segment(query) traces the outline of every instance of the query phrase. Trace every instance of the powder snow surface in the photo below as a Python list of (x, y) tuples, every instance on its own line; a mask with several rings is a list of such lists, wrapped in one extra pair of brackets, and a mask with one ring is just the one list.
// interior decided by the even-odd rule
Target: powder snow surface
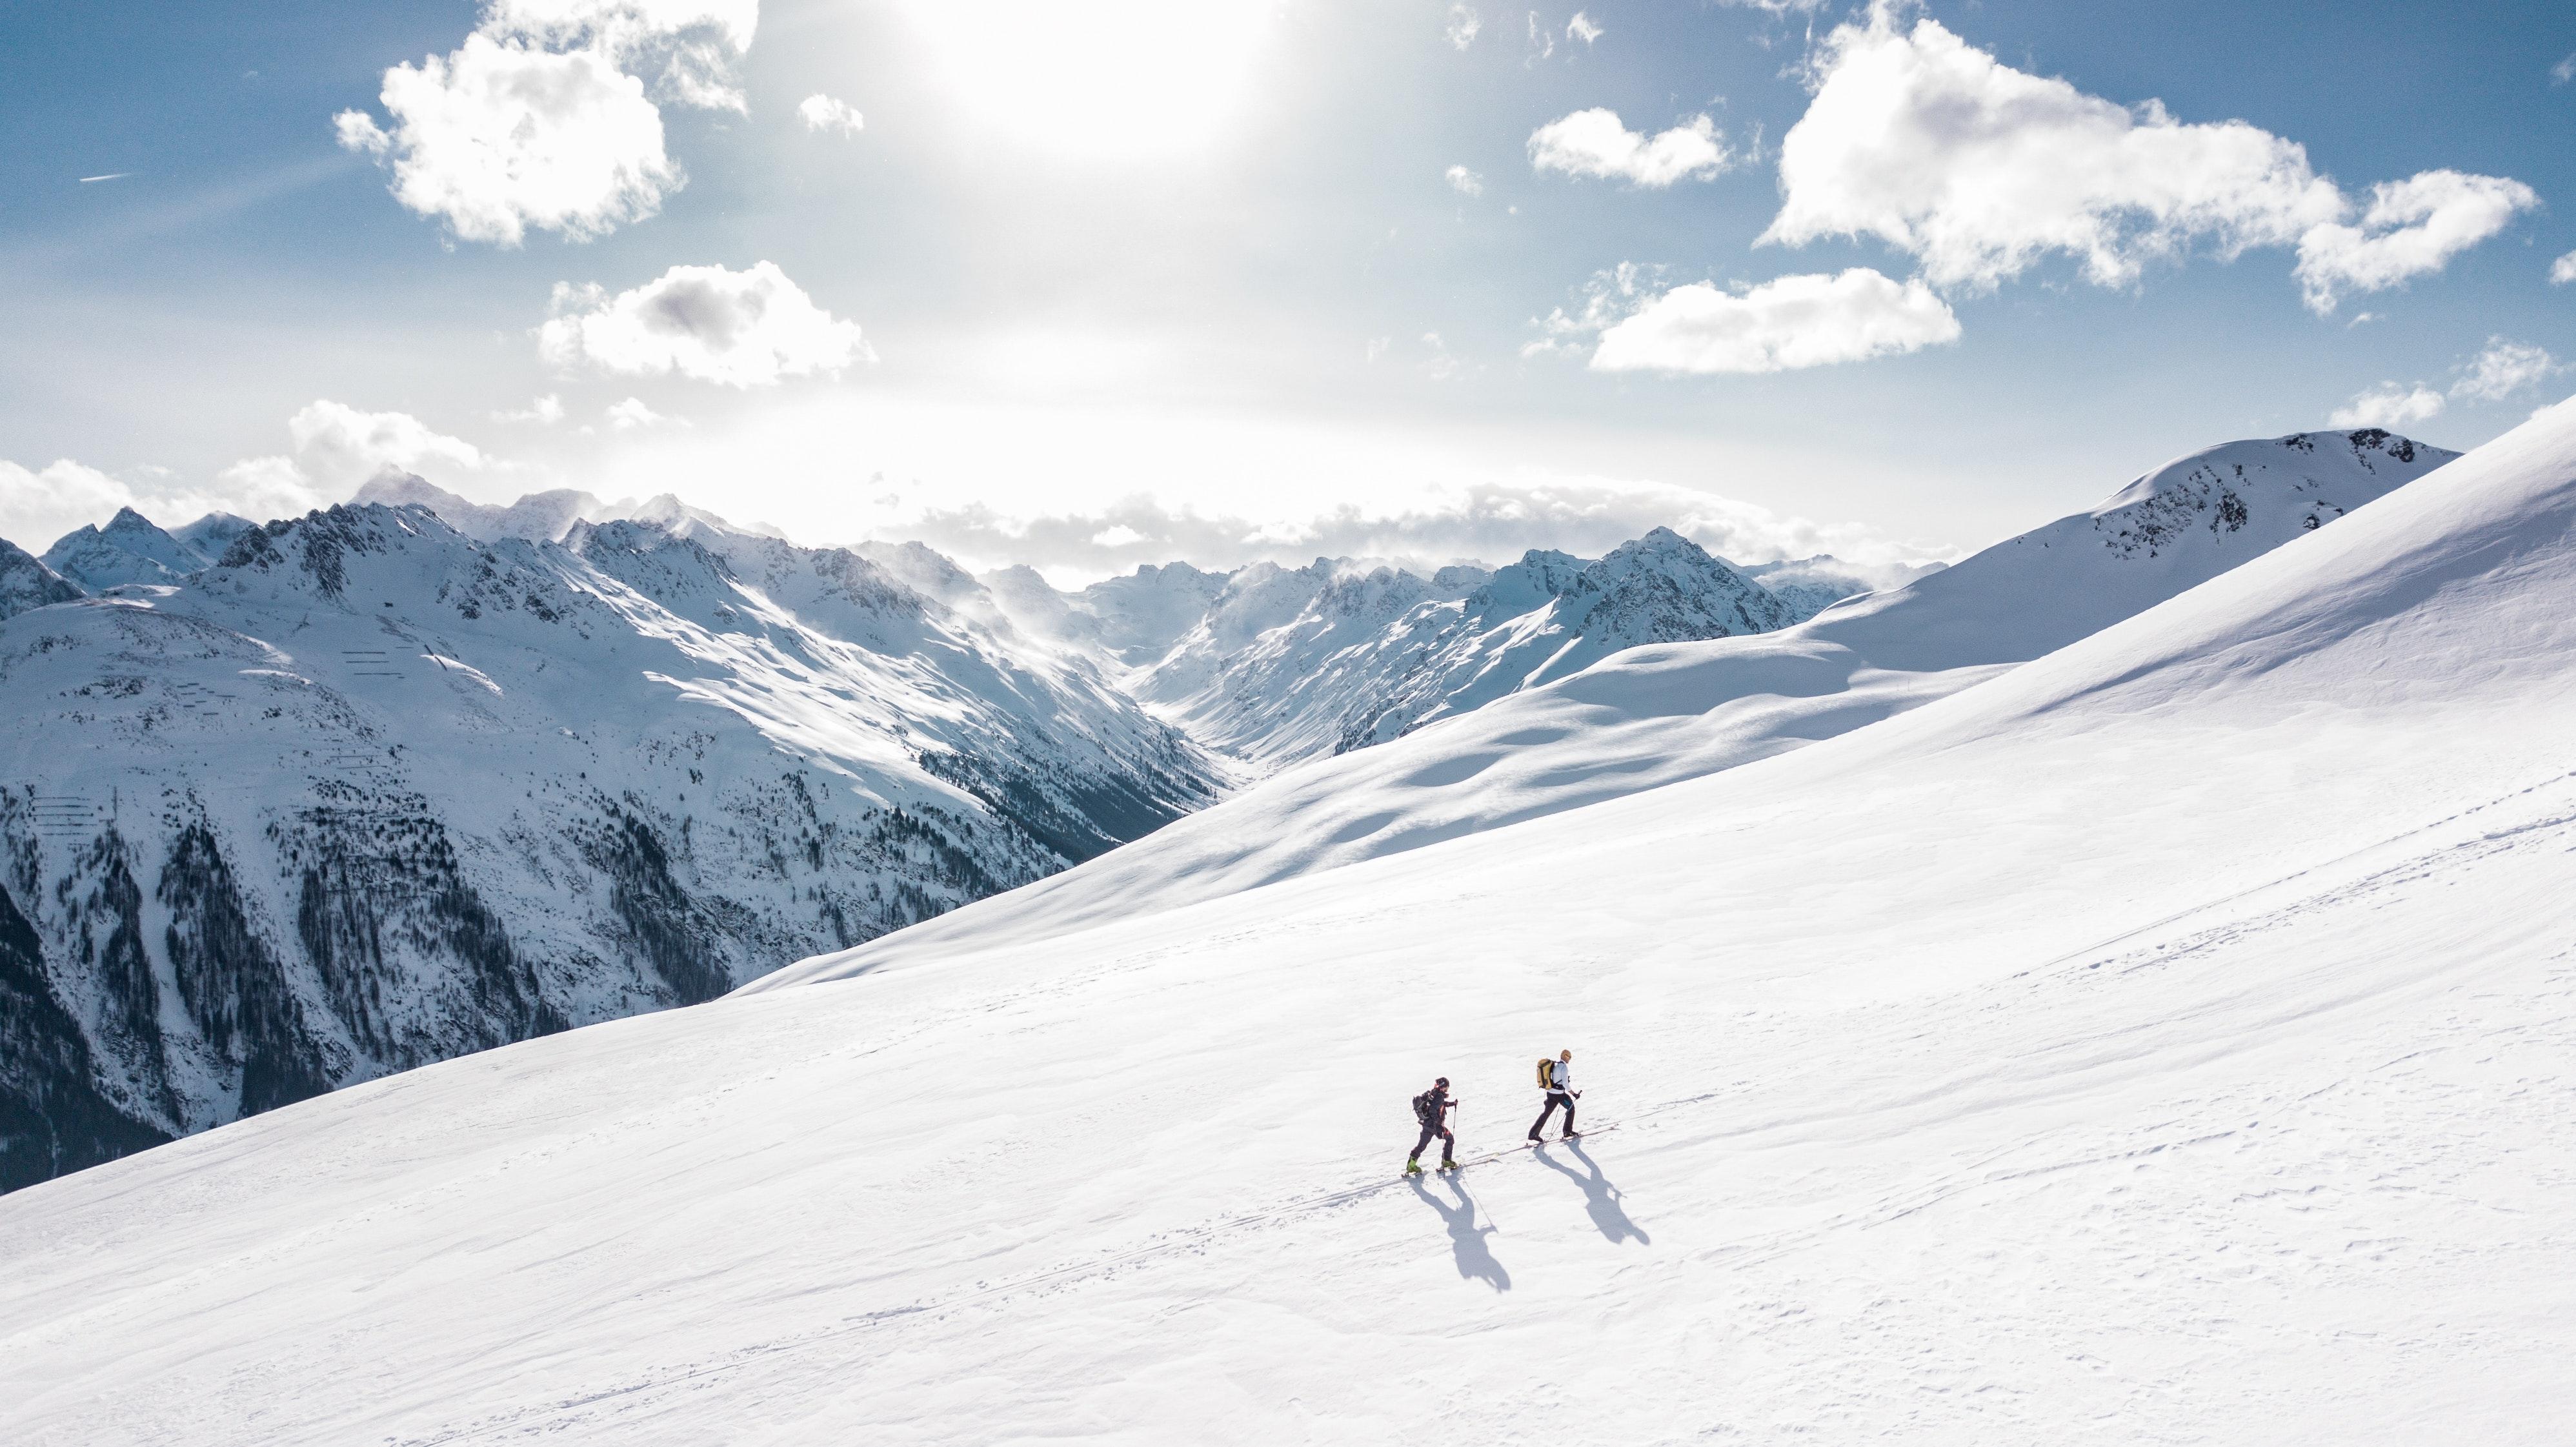
[[(2566, 1442), (2576, 1431), (2565, 1366), (2576, 1346), (2576, 753), (2576, 409), (2563, 409), (2328, 528), (2003, 677), (1805, 750), (1518, 825), (1025, 947), (954, 947), (853, 978), (601, 1025), (372, 1082), (0, 1199), (0, 1438), (15, 1443), (1662, 1442)], [(1469, 1152), (1510, 1145), (1534, 1111), (1532, 1061), (1570, 1046), (1594, 1137), (1423, 1181), (1398, 1180), (1412, 1091), (1450, 1075)]]

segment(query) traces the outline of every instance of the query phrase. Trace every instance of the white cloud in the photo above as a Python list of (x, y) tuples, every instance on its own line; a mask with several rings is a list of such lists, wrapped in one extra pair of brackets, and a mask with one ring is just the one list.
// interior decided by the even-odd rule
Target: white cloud
[[(386, 470), (439, 473), (479, 470), (486, 460), (473, 444), (435, 431), (415, 417), (402, 412), (364, 412), (328, 399), (311, 402), (288, 420), (287, 428), (294, 447), (293, 469), (327, 491), (351, 488)], [(287, 474), (275, 468), (276, 459), (256, 459), (234, 466), (245, 479), (275, 478), (285, 486)]]
[(1815, 99), (1781, 146), (1782, 209), (1760, 240), (1795, 245), (1833, 236), (1874, 236), (1920, 259), (1933, 286), (1990, 289), (2054, 252), (2077, 257), (2089, 279), (2105, 287), (2132, 283), (2150, 260), (2179, 257), (2201, 244), (2229, 257), (2258, 245), (2300, 248), (2299, 275), (2312, 306), (2328, 311), (2341, 291), (2378, 289), (2439, 267), (2537, 200), (2519, 181), (2439, 171), (2380, 186), (2354, 226), (2355, 206), (2332, 181), (2313, 172), (2303, 147), (2242, 121), (2183, 124), (2152, 100), (2131, 109), (2080, 92), (2065, 81), (2014, 71), (1927, 18), (1900, 30), (1882, 9), (1868, 23), (1837, 27), (1818, 52)]
[(1605, 107), (1578, 111), (1538, 128), (1527, 140), (1532, 166), (1541, 172), (1553, 170), (1573, 175), (1624, 179), (1637, 186), (1663, 189), (1685, 178), (1709, 178), (1725, 172), (1732, 158), (1712, 120), (1703, 114), (1652, 137), (1627, 130), (1615, 112)]
[(163, 468), (137, 469), (138, 478), (128, 480), (64, 458), (36, 471), (0, 458), (0, 534), (30, 553), (43, 553), (56, 539), (84, 525), (103, 525), (121, 508), (130, 507), (166, 527), (178, 527), (219, 509), (257, 520), (300, 514), (325, 502), (292, 468), (228, 469), (210, 489), (183, 485)]
[(1821, 366), (1910, 352), (1955, 341), (1962, 331), (1953, 311), (1919, 279), (1899, 283), (1869, 268), (1853, 268), (1840, 273), (1785, 276), (1734, 294), (1705, 282), (1685, 284), (1630, 304), (1625, 315), (1609, 320), (1621, 308), (1596, 301), (1587, 321), (1570, 323), (1558, 314), (1555, 331), (1600, 330), (1589, 366), (1599, 371), (1651, 371), (1688, 374), (1757, 374)]
[(1481, 16), (1472, 6), (1457, 3), (1450, 8), (1443, 33), (1447, 41), (1461, 52), (1470, 46), (1482, 28)]
[(241, 460), (219, 471), (205, 507), (189, 506), (175, 512), (184, 522), (218, 509), (261, 522), (294, 516), (343, 500), (355, 483), (328, 489), (318, 486), (290, 458), (274, 456)]
[(643, 95), (643, 84), (594, 51), (552, 52), (477, 34), (453, 55), (388, 70), (381, 98), (396, 127), (389, 133), (363, 112), (346, 111), (335, 118), (341, 145), (391, 161), (396, 199), (417, 214), (441, 216), (461, 239), (516, 247), (531, 226), (585, 241), (657, 212), (666, 193), (682, 184), (680, 169), (664, 153), (660, 110)]
[(2548, 378), (2562, 368), (2546, 349), (2493, 335), (2480, 355), (2467, 365), (2450, 390), (2451, 397), (2483, 401), (2501, 401)]
[(2559, 61), (2551, 68), (2550, 75), (2554, 84), (2564, 85), (2576, 80), (2576, 53), (2571, 53)]
[(2443, 395), (2424, 386), (2387, 382), (2360, 393), (2329, 415), (2329, 426), (2336, 428), (2380, 427), (2399, 428), (2438, 416), (2446, 406)]
[(0, 534), (30, 553), (41, 554), (58, 538), (84, 525), (104, 523), (120, 507), (138, 505), (141, 501), (134, 488), (122, 480), (68, 459), (60, 459), (39, 471), (0, 458)]
[(121, 507), (130, 507), (166, 527), (176, 527), (218, 510), (260, 521), (298, 515), (345, 498), (357, 485), (390, 468), (448, 478), (485, 469), (490, 460), (471, 443), (437, 432), (405, 412), (366, 413), (326, 398), (302, 407), (287, 423), (293, 454), (248, 458), (221, 469), (210, 485), (190, 485), (165, 468), (144, 467), (123, 478), (65, 459), (37, 471), (0, 458), (0, 534), (36, 553), (81, 524), (103, 524)]
[(720, 266), (673, 266), (654, 282), (611, 296), (598, 287), (556, 286), (555, 316), (539, 329), (540, 354), (556, 365), (590, 364), (610, 372), (629, 375), (676, 374), (742, 388), (773, 385), (790, 376), (834, 372), (871, 356), (857, 324), (831, 317), (773, 263), (764, 260), (739, 273)]
[(558, 394), (546, 394), (534, 398), (528, 408), (514, 411), (497, 411), (492, 414), (493, 420), (503, 422), (526, 422), (549, 426), (564, 419), (565, 409)]
[(2385, 382), (2359, 393), (2330, 415), (2329, 424), (2336, 427), (2380, 426), (2394, 428), (2428, 420), (2443, 413), (2449, 401), (2500, 402), (2543, 382), (2563, 368), (2546, 349), (2493, 335), (2477, 357), (2460, 367), (2447, 395), (2423, 383)]
[(1471, 197), (1481, 196), (1484, 189), (1483, 176), (1463, 165), (1451, 165), (1444, 174), (1449, 185), (1461, 194)]
[(1423, 372), (1435, 381), (1445, 381), (1460, 375), (1466, 370), (1465, 364), (1449, 351), (1443, 338), (1436, 332), (1426, 332), (1419, 339), (1430, 355), (1422, 364)]
[(805, 98), (798, 107), (798, 113), (809, 131), (837, 131), (846, 135), (857, 135), (864, 129), (864, 118), (857, 109), (836, 98), (818, 93)]
[(1552, 57), (1555, 47), (1555, 38), (1552, 30), (1542, 25), (1536, 11), (1529, 11), (1527, 17), (1527, 30), (1530, 47), (1536, 53), (1528, 64)]
[(639, 398), (631, 396), (607, 408), (605, 414), (606, 419), (616, 430), (632, 430), (673, 422), (677, 420), (654, 411)]
[(2553, 285), (2560, 284), (2576, 283), (2576, 251), (2571, 251), (2555, 259), (2550, 270), (2550, 280)]
[(743, 95), (731, 82), (731, 64), (750, 43), (757, 0), (492, 0), (481, 24), (456, 51), (384, 71), (380, 98), (391, 128), (364, 111), (346, 110), (333, 117), (339, 144), (389, 164), (396, 199), (418, 214), (441, 217), (458, 238), (516, 247), (531, 227), (586, 241), (654, 214), (685, 177), (665, 151), (659, 97), (674, 105), (745, 110)]
[(747, 112), (747, 102), (733, 79), (734, 64), (750, 48), (757, 25), (759, 0), (491, 0), (482, 29), (498, 35), (522, 35), (555, 48), (593, 47), (613, 55), (632, 73), (652, 76), (658, 93), (682, 105)]
[(2538, 194), (2520, 181), (2440, 170), (2373, 187), (2372, 200), (2358, 225), (2326, 224), (2313, 227), (2300, 238), (2297, 271), (2308, 305), (2321, 315), (2333, 311), (2341, 290), (2377, 291), (2444, 268), (2454, 256), (2500, 232), (2518, 212), (2538, 206)]
[(1565, 32), (1569, 39), (1579, 39), (1589, 46), (1594, 43), (1606, 32), (1602, 26), (1591, 20), (1585, 12), (1578, 10), (1568, 23)]

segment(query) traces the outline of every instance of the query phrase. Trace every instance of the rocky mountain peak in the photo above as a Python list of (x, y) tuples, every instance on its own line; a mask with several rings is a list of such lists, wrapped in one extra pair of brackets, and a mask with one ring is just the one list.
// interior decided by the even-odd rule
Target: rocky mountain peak
[(130, 583), (169, 584), (201, 568), (210, 560), (130, 507), (121, 507), (106, 526), (85, 525), (56, 541), (44, 556), (45, 563), (57, 574), (94, 591)]
[(10, 543), (0, 539), (0, 621), (31, 609), (74, 600), (84, 595), (80, 588), (61, 577), (39, 559)]
[(2343, 432), (2298, 433), (2275, 439), (2234, 442), (2194, 453), (2136, 479), (2089, 515), (2100, 544), (2124, 558), (2159, 558), (2179, 548), (2210, 550), (2241, 558), (2318, 527), (2454, 459), (2458, 454), (2375, 428)]

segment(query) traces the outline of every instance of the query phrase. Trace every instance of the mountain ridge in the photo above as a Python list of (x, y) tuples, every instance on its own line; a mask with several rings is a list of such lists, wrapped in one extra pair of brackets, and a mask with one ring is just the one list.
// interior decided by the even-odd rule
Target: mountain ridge
[[(644, 522), (579, 523), (560, 542), (474, 541), (420, 507), (365, 503), (260, 526), (179, 584), (125, 585), (0, 621), (0, 692), (12, 717), (0, 754), (0, 849), (11, 863), (7, 890), (35, 936), (51, 1024), (0, 1054), (1, 1180), (16, 1186), (80, 1161), (37, 1141), (44, 1101), (95, 1089), (133, 1129), (166, 1138), (374, 1075), (590, 1021), (707, 999), (819, 944), (862, 938), (1091, 855), (1212, 800), (1221, 774), (1078, 659), (1023, 657), (849, 553), (765, 541), (755, 580), (696, 540)], [(86, 1059), (88, 1081), (49, 1078)]]
[(1980, 683), (2140, 612), (2428, 475), (2458, 455), (2373, 429), (2224, 443), (2152, 469), (2096, 505), (2016, 536), (1894, 590), (1844, 598), (1805, 622), (1764, 634), (1628, 649), (1581, 671), (1368, 751), (1308, 762), (1273, 777), (1264, 791), (1222, 803), (1129, 850), (828, 961), (805, 961), (746, 989), (777, 988), (942, 948), (967, 933), (1034, 942), (1151, 910), (1177, 908), (1722, 771), (1873, 724)]

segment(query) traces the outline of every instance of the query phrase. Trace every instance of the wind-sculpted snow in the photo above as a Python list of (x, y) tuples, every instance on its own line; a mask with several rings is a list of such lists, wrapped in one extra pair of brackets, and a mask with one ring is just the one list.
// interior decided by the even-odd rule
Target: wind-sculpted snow
[[(1752, 765), (1028, 947), (969, 935), (865, 977), (574, 1030), (313, 1100), (0, 1199), (0, 1437), (33, 1442), (883, 1441), (1388, 1442), (2557, 1442), (2576, 1430), (2563, 1379), (2576, 1339), (2576, 959), (2576, 786), (2564, 722), (2576, 707), (2576, 411), (2566, 411), (2070, 646), (1898, 717)], [(1408, 1183), (1409, 1094), (1449, 1076), (1468, 1154), (1513, 1145), (1534, 1113), (1529, 1061), (1571, 1047), (1592, 1137)]]
[[(714, 997), (792, 959), (853, 944), (1087, 858), (1209, 802), (1216, 780), (1203, 755), (1076, 659), (1017, 650), (855, 555), (681, 524), (575, 522), (559, 542), (468, 540), (419, 507), (344, 507), (240, 533), (218, 563), (167, 583), (65, 594), (0, 624), (0, 836), (6, 896), (36, 943), (33, 963), (6, 963), (0, 990), (32, 1001), (0, 1038), (0, 1186), (13, 1186), (361, 1079), (590, 1022)], [(123, 517), (81, 552), (172, 535)]]
[(2445, 464), (2457, 455), (2375, 430), (2229, 443), (2176, 461), (2131, 483), (2095, 510), (2058, 520), (1893, 591), (1852, 598), (1786, 631), (1630, 649), (1560, 681), (1523, 691), (1372, 750), (1305, 763), (1129, 849), (846, 955), (798, 964), (761, 987), (827, 977), (950, 948), (961, 938), (1041, 940), (1150, 910), (1168, 909), (1508, 825), (1738, 766), (1862, 727), (1940, 698), (2087, 636), (2307, 533)]

